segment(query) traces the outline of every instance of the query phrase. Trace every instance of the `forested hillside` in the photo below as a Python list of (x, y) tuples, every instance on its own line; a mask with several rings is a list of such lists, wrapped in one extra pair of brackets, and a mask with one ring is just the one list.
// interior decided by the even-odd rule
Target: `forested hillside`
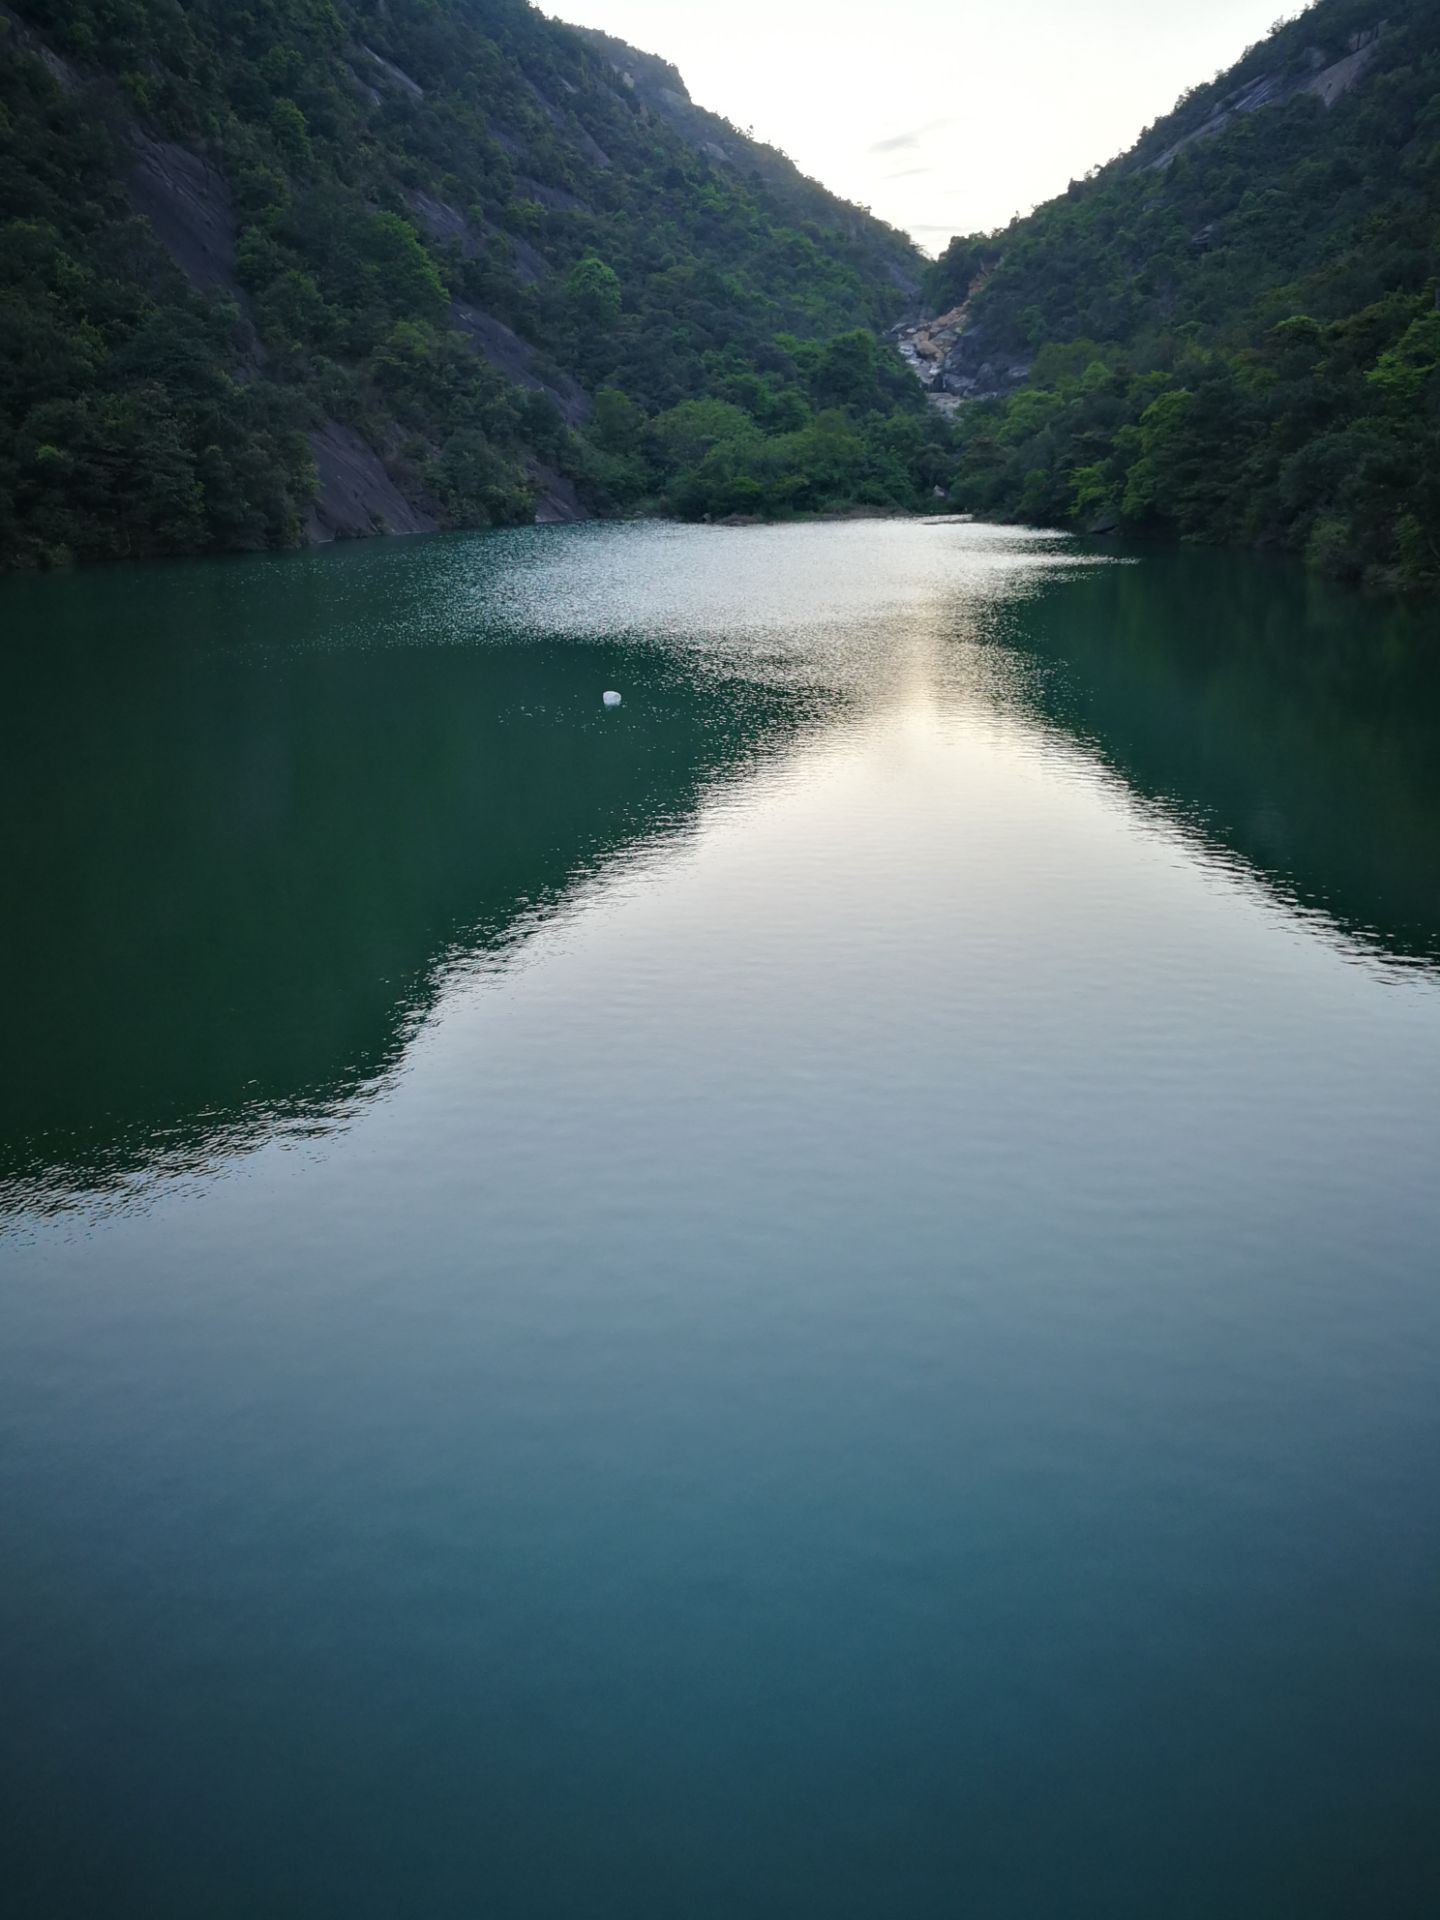
[(1002, 233), (956, 240), (928, 276), (927, 299), (960, 336), (945, 357), (939, 383), (962, 398), (960, 504), (983, 513), (1292, 549), (1337, 575), (1417, 588), (1440, 586), (1440, 8), (1434, 0), (1321, 0), (1147, 132), (1134, 151)]
[(655, 508), (687, 514), (778, 513), (857, 503), (911, 505), (949, 473), (946, 434), (878, 333), (895, 318), (922, 263), (903, 237), (803, 180), (787, 162), (729, 130), (724, 150), (659, 110), (603, 47), (515, 0), (21, 0), (0, 7), (0, 565), (293, 544), (306, 537)]

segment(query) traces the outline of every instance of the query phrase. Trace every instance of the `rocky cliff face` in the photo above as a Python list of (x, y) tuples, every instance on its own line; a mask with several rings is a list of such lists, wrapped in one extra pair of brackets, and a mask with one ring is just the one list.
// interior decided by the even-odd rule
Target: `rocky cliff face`
[(901, 356), (919, 380), (936, 410), (950, 417), (967, 400), (996, 397), (1011, 391), (1028, 377), (1031, 363), (1028, 357), (994, 343), (985, 324), (974, 322), (970, 300), (936, 317), (902, 323), (890, 333)]
[(1338, 56), (1320, 45), (1305, 47), (1296, 65), (1264, 72), (1221, 96), (1201, 123), (1164, 147), (1160, 154), (1143, 159), (1144, 168), (1162, 171), (1193, 146), (1217, 136), (1237, 119), (1301, 95), (1312, 95), (1328, 108), (1357, 84), (1375, 57), (1389, 22), (1381, 21), (1346, 35)]

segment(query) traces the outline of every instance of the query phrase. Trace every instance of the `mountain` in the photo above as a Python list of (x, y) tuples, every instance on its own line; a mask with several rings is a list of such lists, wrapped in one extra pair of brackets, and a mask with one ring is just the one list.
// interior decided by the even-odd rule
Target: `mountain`
[(1440, 586), (1440, 8), (1434, 0), (1320, 0), (1149, 129), (1132, 151), (1000, 233), (956, 239), (926, 277), (932, 321), (904, 334), (903, 349), (956, 420), (962, 448), (955, 502), (978, 513), (1297, 551), (1335, 575), (1418, 589)]
[(912, 300), (920, 293), (924, 262), (910, 240), (863, 210), (838, 200), (821, 185), (801, 173), (784, 153), (755, 139), (692, 100), (682, 77), (673, 65), (595, 29), (578, 29), (583, 39), (608, 61), (632, 95), (719, 167), (732, 170), (768, 191), (790, 220), (797, 224), (811, 222), (852, 251), (868, 272)]
[(903, 309), (924, 264), (905, 238), (806, 180), (787, 160), (692, 106), (673, 68), (551, 21), (520, 0), (14, 0), (0, 6), (0, 566), (284, 545), (339, 536), (657, 509), (688, 514), (783, 513), (855, 504), (913, 505), (949, 472), (946, 434), (879, 335)]

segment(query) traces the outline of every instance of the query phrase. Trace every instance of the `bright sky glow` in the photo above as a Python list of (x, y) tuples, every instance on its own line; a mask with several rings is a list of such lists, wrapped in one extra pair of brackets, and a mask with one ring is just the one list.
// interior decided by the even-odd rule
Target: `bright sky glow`
[(1064, 189), (1068, 181), (1127, 148), (1144, 126), (1171, 108), (1181, 91), (1227, 67), (1287, 8), (1278, 0), (945, 0), (596, 0), (539, 0), (543, 8), (577, 24), (599, 27), (678, 66), (695, 100), (783, 149), (807, 172), (938, 250), (953, 233), (991, 229)]

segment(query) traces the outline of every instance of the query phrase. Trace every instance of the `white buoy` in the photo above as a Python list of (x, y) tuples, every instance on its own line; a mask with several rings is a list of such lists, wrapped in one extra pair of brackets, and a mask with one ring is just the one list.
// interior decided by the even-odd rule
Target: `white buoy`
[(608, 708), (619, 707), (622, 703), (622, 698), (619, 692), (611, 690), (604, 692), (602, 697), (603, 705)]

